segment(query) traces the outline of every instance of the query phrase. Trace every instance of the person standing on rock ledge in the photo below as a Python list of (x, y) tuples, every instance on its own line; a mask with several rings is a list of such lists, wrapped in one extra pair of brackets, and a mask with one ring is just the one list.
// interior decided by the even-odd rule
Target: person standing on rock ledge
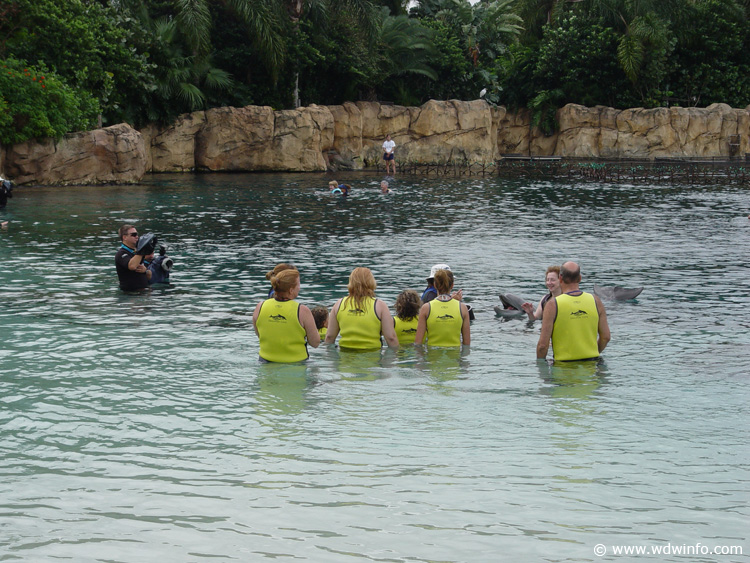
[(391, 169), (390, 175), (395, 175), (395, 155), (394, 157), (395, 142), (391, 140), (390, 134), (388, 134), (383, 144), (383, 159), (385, 163), (386, 171), (387, 175)]

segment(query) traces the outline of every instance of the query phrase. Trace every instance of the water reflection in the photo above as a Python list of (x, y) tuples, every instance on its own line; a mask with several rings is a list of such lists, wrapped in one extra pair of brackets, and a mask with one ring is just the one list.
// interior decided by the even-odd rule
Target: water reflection
[[(325, 190), (327, 175), (246, 175), (154, 176), (138, 187), (16, 189), (9, 230), (0, 232), (0, 283), (5, 301), (0, 309), (0, 456), (3, 478), (0, 522), (9, 554), (23, 560), (142, 558), (193, 560), (198, 557), (279, 556), (313, 561), (362, 559), (492, 561), (501, 553), (512, 559), (588, 560), (597, 534), (621, 534), (631, 545), (659, 538), (719, 543), (716, 538), (744, 538), (747, 515), (733, 502), (748, 479), (744, 430), (749, 393), (746, 257), (750, 251), (750, 221), (736, 222), (737, 210), (746, 207), (746, 189), (714, 187), (598, 185), (552, 180), (397, 177), (387, 202), (377, 192), (377, 177), (353, 173), (336, 179), (355, 185), (352, 198), (332, 200)], [(449, 262), (475, 311), (470, 355), (455, 349), (404, 349), (352, 354), (327, 345), (311, 351), (308, 363), (288, 366), (260, 363), (250, 312), (269, 291), (265, 273), (282, 260), (296, 264), (302, 273), (302, 303), (330, 305), (343, 294), (352, 267), (370, 266), (378, 281), (378, 296), (390, 304), (407, 286), (421, 291), (431, 264)], [(587, 292), (595, 283), (646, 286), (636, 303), (606, 303), (613, 337), (601, 363), (546, 364), (534, 362), (540, 323), (500, 322), (493, 313), (501, 289), (538, 301), (545, 291), (539, 277), (548, 265), (579, 258)], [(126, 221), (158, 234), (175, 260), (170, 287), (136, 296), (119, 293), (113, 264), (117, 228)], [(659, 517), (643, 519), (644, 509)]]

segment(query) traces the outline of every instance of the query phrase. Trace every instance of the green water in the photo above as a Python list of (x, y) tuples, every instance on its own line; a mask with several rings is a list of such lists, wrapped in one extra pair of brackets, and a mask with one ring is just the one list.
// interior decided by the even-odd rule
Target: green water
[[(747, 561), (748, 485), (747, 405), (750, 398), (750, 326), (747, 259), (750, 249), (750, 196), (740, 187), (620, 186), (525, 180), (396, 178), (392, 197), (378, 194), (379, 177), (356, 175), (338, 177), (356, 188), (348, 201), (327, 194), (327, 175), (243, 175), (155, 176), (134, 187), (17, 188), (0, 220), (10, 220), (9, 229), (0, 231), (0, 331), (0, 560), (146, 561), (257, 560), (358, 561), (635, 561), (644, 557), (612, 555), (614, 546), (740, 546), (746, 555), (651, 555), (659, 561)], [(391, 305), (402, 288), (421, 290), (432, 263), (448, 262), (475, 313), (470, 355), (441, 351), (346, 355), (321, 346), (304, 366), (260, 365), (250, 313), (269, 288), (263, 274), (281, 260), (297, 264), (302, 276), (301, 302), (329, 305), (344, 294), (349, 271), (360, 265), (374, 270), (379, 296)], [(570, 259), (580, 261), (585, 291), (597, 284), (646, 287), (636, 302), (606, 302), (613, 337), (600, 366), (541, 367), (534, 359), (539, 324), (500, 320), (493, 311), (501, 291), (511, 291), (536, 302), (543, 296), (545, 267)], [(140, 296), (119, 293), (113, 262), (119, 226), (126, 222), (159, 234), (175, 261), (171, 287)], [(598, 543), (609, 551), (603, 558), (594, 554)]]

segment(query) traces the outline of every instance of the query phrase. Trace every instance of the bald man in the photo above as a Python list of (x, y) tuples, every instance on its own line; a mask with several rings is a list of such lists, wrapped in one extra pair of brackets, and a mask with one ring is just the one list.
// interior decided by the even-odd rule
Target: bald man
[(551, 339), (555, 361), (593, 360), (598, 358), (600, 353), (604, 350), (611, 338), (604, 306), (598, 297), (580, 290), (579, 286), (581, 279), (580, 268), (577, 263), (569, 261), (563, 264), (560, 273), (560, 283), (562, 294), (548, 301), (543, 310), (543, 320), (540, 337), (537, 346), (537, 359), (546, 359)]

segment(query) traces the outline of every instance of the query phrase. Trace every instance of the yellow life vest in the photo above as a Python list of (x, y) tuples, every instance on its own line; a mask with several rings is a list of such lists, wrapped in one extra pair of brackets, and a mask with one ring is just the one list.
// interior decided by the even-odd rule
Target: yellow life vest
[(599, 356), (597, 340), (599, 316), (594, 296), (582, 291), (580, 295), (563, 294), (556, 297), (557, 312), (553, 327), (552, 338), (552, 343), (554, 359), (560, 361), (581, 360), (595, 358)]
[(351, 298), (347, 297), (341, 301), (336, 317), (339, 325), (340, 334), (339, 347), (362, 350), (382, 348), (381, 333), (381, 320), (375, 312), (376, 299), (369, 297), (363, 298), (362, 308), (357, 308)]
[(327, 327), (323, 327), (318, 329), (319, 334), (321, 339), (321, 343), (324, 340), (327, 334)]
[(408, 321), (404, 320), (397, 316), (394, 319), (394, 328), (400, 345), (414, 344), (418, 323), (418, 317), (415, 317)]
[(293, 300), (281, 301), (271, 298), (262, 303), (256, 322), (260, 343), (260, 357), (271, 362), (290, 363), (306, 360), (309, 356), (306, 343), (306, 331), (299, 322), (299, 303)]
[(429, 346), (443, 347), (454, 347), (461, 346), (461, 338), (463, 321), (461, 313), (461, 305), (458, 300), (452, 299), (445, 301), (435, 299), (429, 302), (430, 309), (426, 324), (428, 343)]

